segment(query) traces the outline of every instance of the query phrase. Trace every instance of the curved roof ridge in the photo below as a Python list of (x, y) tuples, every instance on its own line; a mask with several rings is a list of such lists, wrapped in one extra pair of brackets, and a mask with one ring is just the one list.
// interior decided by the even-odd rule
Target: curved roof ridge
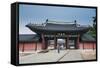
[(62, 21), (50, 20), (47, 19), (46, 21), (47, 23), (56, 24), (76, 24), (73, 22), (68, 22)]

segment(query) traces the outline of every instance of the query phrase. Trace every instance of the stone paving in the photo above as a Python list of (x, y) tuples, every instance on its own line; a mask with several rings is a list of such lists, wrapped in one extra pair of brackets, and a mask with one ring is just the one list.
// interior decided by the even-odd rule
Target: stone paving
[(96, 50), (91, 50), (87, 49), (89, 50), (82, 50), (81, 54), (83, 59), (86, 60), (95, 60), (96, 58)]
[(80, 50), (70, 50), (68, 54), (66, 55), (60, 60), (58, 61), (72, 61), (83, 60), (83, 59), (80, 53)]
[[(29, 63), (37, 63), (50, 62), (54, 62), (67, 61), (74, 61), (81, 60), (85, 60), (82, 56), (82, 51), (84, 50), (70, 50), (66, 49), (68, 50), (60, 50), (60, 53), (57, 52), (57, 50), (49, 50), (49, 52), (45, 53), (32, 53), (32, 51), (29, 55), (29, 53), (25, 55), (27, 56), (21, 56), (20, 54), (19, 58), (19, 62), (20, 64)], [(91, 57), (90, 56), (90, 58), (91, 58)]]
[(61, 50), (59, 54), (57, 51), (58, 50), (50, 50), (49, 52), (45, 53), (40, 53), (32, 54), (32, 53), (29, 55), (21, 57), (20, 55), (19, 60), (20, 65), (22, 63), (35, 63), (48, 62), (56, 62), (56, 61), (60, 59), (58, 58), (60, 58), (67, 53), (68, 53), (69, 50)]

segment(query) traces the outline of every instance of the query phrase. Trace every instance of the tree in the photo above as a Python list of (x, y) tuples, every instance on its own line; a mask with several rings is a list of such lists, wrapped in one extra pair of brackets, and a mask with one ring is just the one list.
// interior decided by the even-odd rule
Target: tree
[(96, 17), (92, 17), (92, 21), (93, 23), (91, 27), (90, 28), (90, 29), (88, 33), (91, 34), (95, 39), (96, 37), (96, 27), (97, 29), (96, 25), (96, 21), (97, 23)]
[(96, 21), (97, 23), (96, 17), (92, 17), (93, 19), (93, 26), (95, 29), (96, 31)]

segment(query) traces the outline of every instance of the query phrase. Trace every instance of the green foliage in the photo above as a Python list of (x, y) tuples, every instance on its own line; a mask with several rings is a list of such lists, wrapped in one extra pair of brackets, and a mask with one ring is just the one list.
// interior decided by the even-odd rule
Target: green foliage
[(93, 18), (92, 22), (93, 20), (93, 23), (91, 27), (90, 28), (89, 32), (88, 33), (92, 35), (94, 37), (96, 37), (96, 24), (97, 20), (96, 22), (96, 17), (91, 17)]

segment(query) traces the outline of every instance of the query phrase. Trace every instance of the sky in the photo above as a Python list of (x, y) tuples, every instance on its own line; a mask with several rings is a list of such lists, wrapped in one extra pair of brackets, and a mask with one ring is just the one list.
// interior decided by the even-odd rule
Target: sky
[(93, 8), (83, 8), (69, 7), (64, 7), (50, 6), (46, 6), (34, 5), (30, 5), (20, 4), (19, 7), (19, 34), (34, 34), (34, 32), (33, 32), (28, 28), (24, 26), (27, 25), (29, 23), (39, 23), (37, 24), (42, 23), (44, 23), (46, 20), (47, 19), (60, 21), (69, 22), (74, 22), (72, 21), (77, 20), (77, 24), (78, 23), (81, 25), (90, 25), (94, 22), (92, 22), (92, 17), (95, 16), (96, 16), (96, 10)]

